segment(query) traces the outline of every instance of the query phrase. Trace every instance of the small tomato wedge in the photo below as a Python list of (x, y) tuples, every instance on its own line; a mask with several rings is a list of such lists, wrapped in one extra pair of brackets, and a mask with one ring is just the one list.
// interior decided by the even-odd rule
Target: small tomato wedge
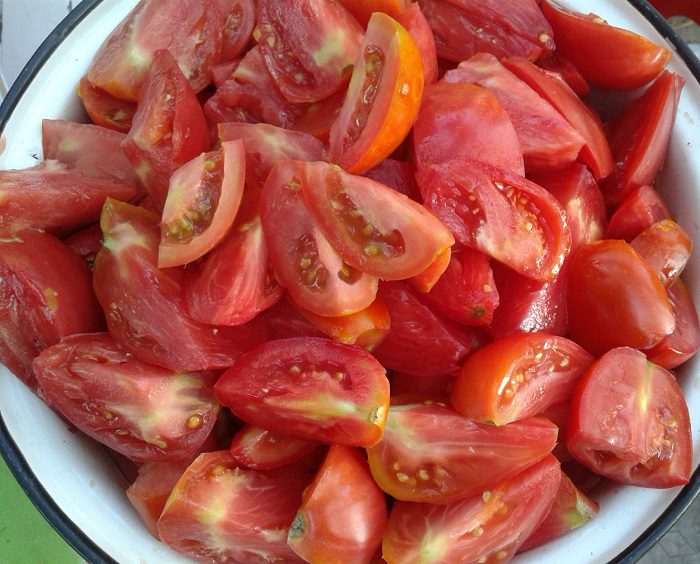
[(391, 154), (402, 142), (413, 126), (420, 104), (424, 86), (423, 66), (420, 53), (415, 43), (404, 27), (383, 12), (372, 14), (358, 59), (355, 64), (347, 95), (338, 115), (330, 130), (330, 150), (333, 161), (349, 172), (362, 173), (376, 165)]
[(692, 240), (687, 232), (679, 225), (672, 220), (668, 219), (656, 223), (646, 229), (631, 241), (631, 245), (647, 262), (657, 273), (664, 286), (668, 288), (676, 281), (685, 267), (692, 251)]
[(136, 103), (115, 98), (103, 90), (92, 85), (86, 77), (82, 77), (78, 87), (78, 94), (91, 121), (96, 125), (111, 129), (126, 134), (132, 126), (133, 118), (137, 108)]
[(686, 484), (691, 474), (692, 446), (688, 409), (681, 389), (672, 373), (648, 361), (644, 353), (627, 347), (619, 347), (611, 350), (596, 361), (580, 381), (572, 402), (566, 436), (566, 447), (573, 457), (588, 468), (603, 476), (622, 483), (646, 487), (665, 488)]
[(213, 373), (175, 372), (137, 360), (107, 333), (70, 336), (46, 350), (34, 361), (34, 369), (44, 400), (79, 429), (99, 442), (136, 461), (181, 460), (192, 456), (199, 450), (213, 428), (220, 407), (212, 389), (217, 376)]
[(370, 562), (380, 545), (388, 519), (386, 500), (384, 494), (374, 481), (368, 467), (366, 459), (359, 449), (344, 446), (332, 445), (313, 481), (303, 493), (301, 505), (289, 530), (288, 543), (292, 550), (307, 562), (362, 564)]
[(478, 422), (502, 425), (542, 413), (551, 406), (566, 402), (570, 399), (578, 380), (595, 359), (577, 344), (567, 338), (538, 333), (519, 333), (496, 340), (474, 352), (463, 365), (455, 381), (451, 396), (451, 403), (455, 410), (465, 416)]
[(507, 562), (512, 558), (531, 533), (537, 528), (550, 511), (559, 485), (561, 472), (559, 463), (554, 456), (548, 455), (542, 460), (512, 478), (502, 481), (490, 489), (447, 505), (419, 504), (402, 501), (396, 503), (392, 509), (382, 547), (383, 556), (388, 564), (408, 564), (470, 562)]
[(256, 18), (255, 0), (219, 0), (220, 8), (222, 10), (224, 18), (222, 43), (219, 55), (219, 60), (224, 62), (233, 61), (239, 58), (251, 40)]
[(671, 52), (668, 48), (657, 45), (636, 33), (610, 25), (603, 19), (594, 14), (583, 14), (570, 10), (551, 0), (544, 0), (541, 4), (542, 11), (552, 28), (558, 52), (571, 61), (587, 80), (605, 89), (632, 89), (642, 87), (656, 77), (670, 60)]
[(314, 441), (308, 441), (274, 433), (262, 428), (251, 425), (245, 425), (233, 438), (230, 449), (232, 455), (238, 464), (250, 468), (261, 470), (269, 470), (297, 462), (301, 460), (319, 448), (321, 444)]
[(445, 504), (481, 493), (501, 481), (511, 478), (548, 455), (556, 443), (558, 428), (546, 419), (530, 418), (499, 427), (477, 423), (459, 414), (443, 404), (427, 402), (423, 404), (394, 405), (390, 406), (382, 441), (367, 450), (371, 471), (376, 481), (385, 492), (400, 500), (430, 503)]
[(454, 244), (454, 239), (448, 230), (439, 220), (420, 205), (394, 190), (367, 178), (351, 175), (327, 163), (304, 163), (299, 165), (301, 172), (301, 189), (310, 213), (330, 243), (349, 265), (385, 280), (397, 280), (411, 277), (425, 270), (438, 255)]
[(630, 192), (619, 204), (610, 218), (605, 234), (607, 239), (623, 239), (630, 242), (647, 228), (659, 221), (670, 219), (671, 215), (660, 195), (652, 186), (644, 185)]
[(244, 356), (222, 375), (214, 388), (220, 401), (243, 420), (273, 432), (312, 441), (320, 441), (351, 446), (369, 446), (381, 440), (389, 399), (389, 384), (383, 367), (368, 353), (359, 348), (339, 344), (330, 340), (309, 337), (271, 341)]
[(170, 178), (168, 195), (164, 207), (161, 222), (161, 238), (158, 257), (158, 268), (174, 267), (190, 263), (207, 253), (224, 237), (234, 223), (244, 190), (246, 163), (243, 141), (223, 141), (219, 150), (203, 153), (176, 170)]

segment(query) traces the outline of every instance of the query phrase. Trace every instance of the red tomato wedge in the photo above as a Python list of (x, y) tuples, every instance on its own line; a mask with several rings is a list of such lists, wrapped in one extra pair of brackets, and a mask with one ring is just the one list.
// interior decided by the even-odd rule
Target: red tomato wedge
[(396, 19), (411, 6), (411, 0), (338, 0), (357, 20), (361, 26), (366, 27), (373, 13), (378, 12), (382, 12)]
[(201, 154), (175, 171), (170, 178), (168, 194), (164, 207), (161, 222), (161, 238), (158, 257), (158, 268), (174, 267), (190, 263), (206, 254), (225, 236), (233, 224), (241, 202), (244, 188), (246, 165), (244, 146), (241, 140), (222, 142), (219, 150)]
[(255, 0), (218, 0), (224, 17), (224, 22), (222, 32), (222, 43), (219, 57), (220, 61), (233, 61), (237, 59), (241, 56), (251, 40), (256, 18), (256, 13)]
[(451, 161), (443, 164), (426, 167), (417, 173), (417, 179), (425, 198), (425, 204), (451, 231), (459, 243), (484, 253), (505, 264), (524, 275), (537, 280), (550, 280), (557, 276), (570, 249), (570, 235), (563, 210), (555, 198), (544, 189), (515, 173), (476, 161)]
[(424, 293), (430, 292), (438, 282), (449, 266), (452, 254), (451, 249), (449, 248), (440, 253), (428, 267), (420, 273), (408, 279), (409, 283), (418, 291)]
[(672, 373), (648, 361), (643, 353), (627, 347), (620, 347), (610, 351), (597, 360), (581, 380), (572, 403), (566, 438), (567, 449), (577, 460), (600, 475), (622, 483), (646, 487), (665, 488), (686, 484), (691, 474), (692, 446), (688, 409), (681, 389)]
[(197, 97), (169, 52), (162, 50), (157, 52), (149, 73), (139, 95), (138, 109), (134, 117), (133, 124), (123, 144), (125, 152), (149, 194), (156, 204), (162, 206), (166, 199), (170, 175), (178, 168), (209, 148), (209, 135), (206, 121)]
[(318, 315), (329, 316), (340, 316), (363, 310), (375, 300), (378, 282), (376, 277), (359, 271), (347, 264), (334, 249), (316, 224), (304, 201), (301, 185), (305, 182), (306, 164), (299, 161), (283, 161), (274, 167), (267, 179), (261, 197), (261, 220), (270, 259), (279, 283), (288, 290), (293, 299), (299, 306)]
[(0, 362), (32, 388), (37, 387), (32, 366), (33, 359), (43, 350), (59, 341), (62, 337), (77, 333), (91, 332), (103, 330), (104, 320), (92, 290), (90, 271), (80, 258), (63, 243), (50, 234), (38, 231), (26, 230), (0, 240)]
[(424, 86), (423, 66), (420, 53), (415, 43), (404, 27), (386, 14), (378, 12), (372, 16), (355, 65), (346, 98), (330, 131), (330, 150), (333, 161), (350, 173), (362, 173), (376, 165), (391, 154), (402, 142), (412, 127), (419, 108)]
[(78, 94), (89, 117), (94, 124), (127, 134), (132, 125), (133, 117), (137, 108), (136, 103), (115, 98), (103, 90), (92, 85), (86, 77), (82, 77), (78, 87)]
[(584, 139), (563, 116), (529, 86), (507, 69), (492, 54), (480, 53), (462, 63), (455, 69), (447, 72), (442, 79), (444, 82), (474, 84), (484, 87), (494, 94), (506, 111), (512, 122), (519, 139), (526, 169), (530, 172), (558, 169), (575, 161), (584, 143)]
[(486, 89), (475, 85), (440, 82), (426, 87), (420, 110), (413, 131), (414, 160), (419, 170), (433, 164), (440, 164), (455, 159), (478, 160), (525, 175), (522, 152), (516, 131), (506, 111), (496, 97)]
[(98, 300), (106, 313), (109, 329), (115, 339), (138, 359), (177, 371), (187, 371), (229, 367), (245, 351), (264, 341), (266, 335), (261, 320), (237, 327), (221, 327), (198, 322), (187, 315), (180, 282), (177, 277), (156, 267), (157, 251), (160, 238), (157, 216), (147, 210), (108, 199), (103, 210), (101, 224), (104, 236), (104, 244), (96, 259), (94, 269), (94, 285)]
[(565, 338), (541, 333), (519, 333), (499, 339), (474, 352), (467, 360), (460, 370), (451, 393), (451, 403), (454, 409), (466, 417), (482, 423), (492, 423), (499, 426), (542, 413), (551, 406), (566, 402), (570, 399), (580, 377), (594, 361), (593, 357), (573, 341)]
[(316, 223), (332, 245), (348, 264), (362, 271), (386, 280), (397, 280), (411, 277), (425, 270), (438, 255), (454, 244), (454, 239), (446, 227), (423, 207), (402, 194), (370, 179), (348, 174), (336, 167), (325, 163), (296, 163), (300, 173), (301, 190), (308, 208)]
[(615, 239), (623, 239), (627, 241), (631, 241), (647, 228), (659, 221), (670, 219), (671, 215), (661, 197), (652, 186), (644, 185), (630, 192), (621, 202), (611, 216), (606, 231), (606, 238)]
[(252, 425), (245, 425), (234, 437), (231, 444), (231, 454), (239, 465), (258, 470), (269, 470), (297, 462), (301, 460), (319, 448), (321, 444), (315, 441), (308, 441), (274, 433)]
[(558, 431), (555, 425), (544, 419), (532, 418), (499, 427), (477, 423), (460, 415), (445, 405), (431, 402), (423, 404), (391, 405), (382, 439), (377, 445), (367, 449), (370, 467), (375, 480), (384, 491), (399, 500), (429, 503), (446, 504), (478, 494), (504, 480), (511, 478), (548, 455), (556, 443)]
[(384, 494), (375, 483), (369, 471), (365, 457), (359, 450), (343, 446), (332, 445), (314, 480), (303, 493), (301, 505), (289, 530), (288, 543), (294, 552), (308, 562), (366, 563), (371, 561), (380, 545), (388, 519), (386, 500)]
[(135, 186), (111, 179), (88, 177), (55, 161), (44, 161), (28, 169), (0, 171), (0, 233), (11, 234), (27, 228), (47, 230), (60, 235), (64, 235), (98, 220), (102, 206), (108, 197), (128, 201), (138, 196), (138, 190)]
[(221, 376), (214, 389), (220, 401), (242, 419), (272, 432), (312, 441), (318, 441), (351, 446), (369, 446), (381, 440), (389, 399), (389, 385), (384, 369), (371, 355), (359, 348), (339, 344), (327, 339), (308, 337), (270, 341), (241, 358)]
[(542, 11), (552, 28), (558, 52), (571, 61), (587, 80), (605, 89), (633, 89), (643, 86), (652, 80), (660, 73), (671, 58), (671, 51), (665, 47), (660, 46), (633, 32), (610, 25), (605, 20), (594, 14), (583, 14), (570, 10), (551, 0), (544, 0), (541, 5)]
[(579, 133), (584, 138), (585, 142), (578, 159), (589, 166), (597, 181), (607, 177), (614, 169), (615, 163), (599, 117), (592, 109), (583, 102), (558, 74), (545, 71), (523, 58), (510, 58), (502, 60), (505, 67), (526, 83), (557, 110)]
[(190, 466), (173, 489), (158, 522), (158, 531), (161, 539), (180, 553), (199, 561), (213, 560), (262, 564), (277, 561), (293, 563), (302, 562), (287, 545), (287, 531), (301, 502), (301, 494), (310, 478), (293, 466), (265, 472), (240, 468), (228, 451), (201, 454)]
[(499, 58), (510, 56), (523, 56), (535, 61), (543, 52), (554, 50), (554, 44), (551, 27), (542, 14), (535, 0), (516, 0), (509, 2), (498, 0), (420, 0), (419, 4), (434, 32), (438, 55), (443, 58), (456, 62), (464, 61), (479, 52), (491, 53)]
[(158, 50), (167, 49), (173, 56), (193, 88), (198, 92), (208, 85), (211, 79), (211, 66), (217, 62), (221, 51), (223, 19), (219, 6), (204, 0), (172, 0), (168, 2), (140, 2), (109, 35), (93, 58), (87, 77), (91, 83), (117, 98), (135, 102), (139, 96), (139, 89), (144, 82)]
[(493, 488), (448, 505), (417, 504), (397, 501), (392, 510), (382, 546), (383, 557), (388, 564), (422, 563), (426, 562), (444, 564), (456, 562), (507, 562), (512, 558), (531, 533), (535, 531), (549, 512), (557, 491), (561, 474), (560, 466), (555, 457), (550, 455), (516, 476), (499, 483)]
[(259, 313), (267, 309), (280, 299), (283, 292), (269, 266), (267, 249), (259, 216), (255, 216), (252, 220), (239, 223), (226, 237), (203, 261), (189, 267), (186, 273), (184, 287), (188, 313), (192, 318), (202, 322), (220, 325), (240, 325), (252, 320)]
[(355, 64), (362, 38), (362, 28), (341, 3), (324, 0), (257, 0), (257, 26), (254, 32), (254, 37), (261, 49), (266, 66), (285, 98), (291, 102), (316, 102), (329, 96), (345, 85), (349, 77), (348, 68)]
[(413, 40), (420, 53), (423, 66), (425, 84), (429, 84), (437, 81), (438, 71), (438, 66), (436, 46), (433, 32), (422, 11), (418, 3), (413, 3), (407, 2), (408, 6), (400, 15), (393, 16), (401, 26), (405, 28)]
[(551, 72), (560, 74), (569, 87), (581, 98), (585, 98), (590, 92), (590, 87), (588, 83), (575, 66), (567, 59), (561, 56), (557, 51), (547, 53), (547, 54), (536, 61), (537, 66)]
[(665, 160), (672, 129), (675, 122), (680, 95), (685, 82), (684, 78), (670, 71), (664, 71), (642, 95), (630, 104), (608, 124), (608, 134), (613, 155), (617, 164), (614, 173), (602, 186), (608, 205), (614, 208), (631, 192), (640, 186), (651, 185), (656, 175), (663, 165)]
[(46, 350), (34, 361), (34, 369), (44, 400), (79, 429), (99, 442), (136, 461), (179, 460), (189, 458), (198, 451), (212, 430), (219, 408), (212, 388), (217, 376), (213, 373), (175, 372), (137, 360), (108, 334), (70, 335)]
[(687, 232), (679, 225), (672, 220), (668, 219), (656, 223), (646, 229), (631, 241), (631, 245), (647, 262), (657, 273), (664, 286), (668, 288), (676, 281), (685, 267), (690, 257), (692, 249), (692, 240)]
[(627, 346), (642, 349), (653, 347), (674, 330), (675, 325), (673, 312), (664, 287), (657, 274), (627, 242), (616, 240), (605, 240), (581, 246), (570, 261), (568, 273), (567, 304), (569, 326), (571, 338), (597, 357), (614, 347)]

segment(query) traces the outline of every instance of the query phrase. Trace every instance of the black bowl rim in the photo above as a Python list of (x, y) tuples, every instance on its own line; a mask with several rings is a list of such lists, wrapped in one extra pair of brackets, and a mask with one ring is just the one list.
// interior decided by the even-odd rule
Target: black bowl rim
[[(118, 564), (108, 555), (77, 526), (59, 507), (35, 475), (10, 434), (0, 412), (0, 453), (20, 486), (39, 511), (65, 541), (89, 563)], [(65, 38), (102, 0), (84, 0), (63, 19), (36, 51), (19, 75), (0, 106), (0, 134), (3, 130), (19, 100), (50, 56)], [(662, 515), (631, 544), (610, 562), (617, 564), (630, 564), (636, 562), (665, 535), (700, 493), (700, 466), (692, 475), (689, 482), (679, 493)], [(682, 41), (669, 24), (646, 0), (626, 0), (633, 6), (671, 43), (696, 79), (700, 84), (700, 62), (688, 45)]]

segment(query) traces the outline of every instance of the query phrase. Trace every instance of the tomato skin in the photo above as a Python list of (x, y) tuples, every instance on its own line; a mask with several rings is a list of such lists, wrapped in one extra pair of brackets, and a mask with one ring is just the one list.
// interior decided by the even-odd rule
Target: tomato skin
[(137, 107), (135, 102), (131, 102), (115, 98), (103, 90), (92, 85), (86, 76), (79, 81), (78, 94), (89, 117), (94, 124), (126, 134), (130, 130)]
[(638, 188), (629, 193), (617, 207), (611, 216), (606, 231), (606, 238), (613, 239), (623, 239), (630, 242), (647, 228), (659, 221), (672, 218), (662, 199), (653, 187), (646, 185)]
[[(377, 484), (387, 493), (400, 500), (429, 503), (446, 504), (478, 494), (501, 481), (508, 479), (547, 456), (555, 445), (558, 431), (555, 425), (544, 419), (532, 418), (499, 427), (477, 423), (460, 415), (443, 404), (432, 402), (420, 404), (391, 405), (382, 439), (377, 445), (367, 449), (370, 468)], [(487, 465), (489, 472), (482, 471)], [(505, 454), (498, 457), (499, 451)]]
[(418, 504), (400, 501), (393, 506), (385, 536), (382, 545), (384, 559), (390, 564), (421, 564), (426, 563), (445, 564), (459, 562), (501, 562), (510, 560), (529, 536), (539, 525), (549, 512), (556, 494), (561, 474), (559, 463), (552, 455), (547, 455), (544, 459), (514, 477), (500, 482), (491, 489), (447, 505)]
[(293, 466), (267, 472), (240, 468), (228, 451), (201, 454), (187, 469), (174, 488), (158, 521), (158, 531), (161, 539), (180, 553), (199, 561), (236, 562), (262, 564), (277, 560), (292, 563), (302, 562), (286, 544), (286, 533), (301, 502), (301, 494), (310, 478)]
[(179, 460), (189, 458), (198, 451), (211, 432), (219, 409), (212, 387), (216, 377), (214, 373), (178, 373), (138, 361), (127, 351), (117, 344), (108, 333), (69, 336), (42, 352), (34, 362), (34, 369), (44, 400), (87, 435), (135, 461)]
[(349, 78), (346, 69), (355, 63), (362, 37), (362, 29), (354, 18), (340, 3), (323, 0), (257, 0), (257, 26), (253, 34), (262, 51), (266, 66), (286, 99), (292, 102), (316, 102), (329, 96), (341, 88)]
[[(586, 15), (566, 9), (555, 3), (548, 0), (544, 0), (541, 5), (542, 12), (552, 27), (558, 51), (573, 63), (587, 80), (605, 89), (632, 89), (641, 87), (651, 81), (660, 73), (671, 58), (670, 50), (655, 44), (636, 33), (610, 25), (601, 18), (593, 14)], [(614, 52), (613, 57), (607, 55)]]
[(267, 430), (251, 425), (245, 425), (242, 429), (237, 432), (232, 441), (230, 450), (233, 457), (239, 465), (258, 470), (270, 470), (300, 461), (308, 455), (320, 448), (321, 444), (314, 441), (309, 441), (272, 433)]
[(461, 62), (479, 52), (491, 53), (500, 59), (507, 56), (522, 56), (534, 60), (544, 52), (554, 49), (551, 28), (534, 0), (518, 0), (508, 3), (491, 0), (470, 1), (466, 0), (420, 0), (419, 4), (434, 31), (438, 55), (443, 58), (456, 62)]
[(383, 367), (370, 355), (358, 347), (343, 346), (328, 339), (307, 337), (271, 341), (259, 347), (240, 359), (222, 375), (215, 387), (218, 399), (243, 420), (272, 432), (302, 439), (354, 446), (366, 446), (374, 444), (381, 439), (389, 400), (389, 384)]
[(647, 90), (620, 113), (607, 126), (610, 145), (616, 164), (614, 173), (602, 186), (609, 207), (613, 209), (631, 192), (640, 186), (651, 185), (656, 175), (664, 163), (682, 89), (685, 82), (684, 78), (670, 71), (663, 71)]
[(418, 172), (417, 179), (425, 198), (425, 206), (447, 226), (461, 244), (484, 253), (525, 275), (536, 280), (551, 280), (557, 276), (570, 249), (570, 235), (563, 210), (554, 197), (542, 188), (513, 172), (476, 161), (453, 161), (438, 165), (432, 165)]
[(542, 333), (519, 333), (499, 339), (474, 352), (462, 366), (454, 384), (450, 398), (452, 407), (464, 416), (479, 422), (502, 425), (542, 413), (551, 406), (567, 402), (573, 393), (579, 378), (594, 361), (592, 356), (571, 340)]
[(147, 210), (108, 199), (103, 210), (101, 224), (105, 241), (96, 259), (94, 267), (94, 287), (98, 300), (106, 313), (109, 329), (115, 339), (138, 359), (177, 371), (189, 371), (228, 367), (244, 352), (264, 341), (266, 333), (261, 320), (237, 327), (224, 327), (205, 324), (195, 321), (187, 315), (180, 281), (174, 273), (158, 269), (156, 264), (158, 243), (160, 239), (157, 216)]
[(438, 82), (426, 87), (420, 109), (413, 130), (414, 161), (419, 170), (433, 164), (440, 164), (455, 159), (477, 159), (524, 175), (523, 157), (517, 134), (507, 113), (497, 98), (486, 89), (473, 85)]
[(425, 84), (429, 84), (437, 81), (438, 67), (436, 47), (433, 32), (422, 11), (418, 3), (408, 3), (408, 6), (399, 15), (393, 16), (399, 24), (405, 28), (415, 43), (420, 53), (424, 72)]
[[(656, 274), (646, 262), (628, 243), (618, 240), (604, 240), (581, 246), (575, 253), (569, 264), (567, 292), (567, 311), (571, 338), (597, 357), (614, 347), (627, 346), (642, 349), (653, 347), (674, 330), (675, 324), (672, 310), (663, 285)], [(630, 280), (636, 281), (633, 285), (628, 284)]]
[(666, 288), (670, 287), (678, 278), (685, 267), (692, 250), (692, 240), (686, 231), (674, 221), (668, 219), (656, 223), (646, 229), (631, 241), (631, 245), (647, 262), (657, 273), (660, 279)]
[(329, 148), (333, 161), (350, 173), (359, 174), (371, 168), (393, 153), (403, 141), (413, 125), (420, 105), (424, 87), (424, 71), (420, 52), (408, 32), (396, 20), (378, 11), (371, 18), (355, 64), (345, 100), (330, 130)]
[(648, 361), (642, 352), (626, 347), (620, 347), (611, 350), (597, 360), (580, 381), (572, 401), (566, 436), (567, 449), (577, 461), (603, 476), (622, 483), (646, 487), (665, 488), (687, 484), (691, 471), (692, 449), (688, 409), (681, 389), (672, 373)]
[(289, 530), (288, 545), (307, 562), (331, 563), (340, 564), (344, 562), (362, 564), (370, 561), (380, 545), (388, 518), (385, 495), (374, 482), (364, 457), (358, 449), (342, 446), (332, 445), (313, 482), (303, 492), (302, 503)]
[(76, 333), (103, 331), (104, 319), (92, 292), (90, 271), (80, 258), (71, 251), (66, 245), (50, 234), (38, 231), (25, 230), (3, 239), (0, 243), (0, 362), (31, 388), (36, 388), (37, 384), (32, 367), (33, 359), (43, 350), (59, 341), (62, 337)]
[(444, 82), (474, 84), (487, 89), (499, 100), (513, 123), (522, 150), (526, 171), (533, 172), (559, 169), (575, 161), (584, 143), (584, 139), (569, 122), (531, 88), (507, 69), (492, 54), (480, 53), (461, 63), (456, 69), (447, 72), (442, 79)]
[(422, 206), (402, 194), (367, 178), (347, 174), (333, 165), (325, 163), (304, 163), (299, 165), (301, 190), (309, 211), (320, 229), (345, 262), (363, 272), (388, 280), (405, 279), (420, 273), (430, 266), (438, 255), (454, 244), (454, 239), (448, 229)]

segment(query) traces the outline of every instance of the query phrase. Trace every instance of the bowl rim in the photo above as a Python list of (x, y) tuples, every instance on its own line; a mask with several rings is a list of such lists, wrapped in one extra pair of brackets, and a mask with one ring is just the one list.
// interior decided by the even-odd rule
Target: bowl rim
[[(35, 475), (11, 435), (0, 412), (0, 454), (22, 489), (40, 513), (66, 542), (87, 562), (94, 563), (118, 564), (77, 526), (60, 508)], [(0, 105), (0, 136), (4, 131), (5, 127), (20, 99), (37, 74), (66, 36), (104, 0), (82, 0), (56, 27), (41, 44), (20, 73)], [(637, 561), (663, 537), (700, 494), (700, 466), (692, 475), (687, 485), (683, 487), (664, 512), (625, 549), (610, 562), (617, 564), (631, 564)], [(700, 85), (700, 61), (690, 47), (683, 41), (666, 20), (647, 0), (625, 0), (632, 6), (673, 46), (696, 80)]]

